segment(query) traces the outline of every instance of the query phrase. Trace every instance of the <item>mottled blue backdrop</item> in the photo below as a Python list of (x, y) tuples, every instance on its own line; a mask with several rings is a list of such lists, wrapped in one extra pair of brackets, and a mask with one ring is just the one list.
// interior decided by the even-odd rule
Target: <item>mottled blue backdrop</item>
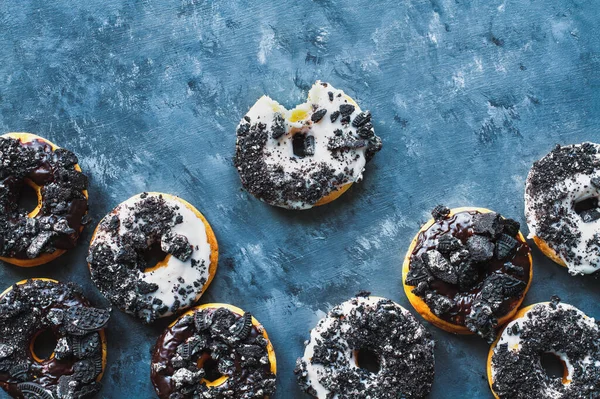
[[(212, 224), (222, 249), (217, 276), (201, 302), (229, 302), (252, 312), (266, 326), (277, 352), (279, 381), (277, 399), (308, 398), (297, 389), (292, 370), (310, 330), (328, 309), (363, 289), (392, 299), (411, 309), (401, 287), (400, 266), (410, 241), (435, 204), (485, 206), (522, 221), (524, 180), (532, 162), (547, 153), (554, 145), (600, 139), (600, 1), (548, 0), (276, 1), (270, 2), (230, 1), (21, 0), (0, 2), (0, 131), (32, 131), (78, 153), (83, 170), (90, 176), (91, 214), (96, 222), (122, 200), (147, 189), (180, 195), (198, 207)], [(347, 91), (373, 113), (376, 130), (385, 146), (370, 165), (364, 180), (332, 205), (295, 213), (266, 206), (243, 191), (232, 163), (236, 123), (264, 92), (289, 107), (305, 100), (307, 89), (318, 78)], [(149, 378), (149, 350), (169, 319), (149, 327), (115, 310), (108, 330), (109, 358), (101, 398), (151, 398), (155, 396)], [(428, 325), (436, 340), (436, 378), (432, 398), (491, 398), (485, 377), (486, 344), (476, 337), (455, 337)], [(599, 283), (591, 278), (574, 278), (534, 250), (535, 277), (525, 304), (548, 300), (553, 293), (598, 318)], [(1, 264), (0, 279), (4, 287), (29, 276), (78, 281), (95, 303), (104, 302), (90, 280), (85, 259), (91, 228), (83, 235), (79, 247), (51, 264), (28, 270)]]

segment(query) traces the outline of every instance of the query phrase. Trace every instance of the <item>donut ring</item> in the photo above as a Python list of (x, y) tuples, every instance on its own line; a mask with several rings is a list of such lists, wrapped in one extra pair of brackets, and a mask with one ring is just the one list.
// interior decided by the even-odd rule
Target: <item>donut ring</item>
[[(181, 316), (168, 327), (158, 339), (152, 354), (151, 380), (160, 399), (182, 398), (195, 394), (207, 399), (222, 398), (225, 391), (229, 394), (228, 398), (267, 398), (275, 392), (276, 374), (277, 369), (275, 353), (266, 331), (260, 323), (248, 313), (232, 305), (219, 303), (210, 303), (193, 308)], [(219, 360), (212, 359), (211, 352), (217, 348), (225, 348), (227, 353), (219, 353)], [(227, 373), (216, 375), (214, 381), (208, 378), (217, 366), (219, 370), (227, 369)], [(219, 364), (211, 367), (206, 365), (211, 362)], [(191, 371), (195, 364), (197, 371)], [(233, 356), (236, 362), (229, 361)]]
[[(404, 308), (388, 299), (371, 296), (367, 293), (361, 293), (359, 297), (353, 298), (333, 308), (317, 325), (311, 332), (303, 357), (297, 360), (295, 372), (302, 389), (310, 395), (318, 399), (340, 398), (351, 399), (376, 398), (380, 399), (411, 398), (423, 398), (431, 391), (434, 375), (434, 342), (425, 328)], [(359, 361), (362, 351), (372, 352), (378, 359), (379, 370), (370, 371), (360, 367)]]
[[(456, 208), (451, 210), (439, 205), (433, 212), (435, 217), (424, 224), (411, 243), (404, 260), (402, 270), (402, 278), (404, 290), (410, 303), (423, 318), (439, 328), (452, 333), (464, 335), (476, 333), (491, 342), (495, 337), (495, 327), (506, 323), (516, 313), (530, 286), (533, 275), (532, 259), (529, 248), (519, 228), (518, 222), (503, 218), (497, 214), (485, 208), (469, 207)], [(455, 253), (467, 249), (466, 255), (455, 258), (457, 262), (454, 266), (445, 254), (439, 263), (448, 265), (457, 277), (434, 276), (431, 272), (422, 260), (423, 253), (435, 250), (440, 253), (438, 246), (440, 236), (447, 236), (450, 229), (453, 233), (452, 237), (459, 233), (460, 245), (449, 252)], [(490, 214), (490, 220), (482, 219), (480, 227), (481, 235), (486, 237), (486, 241), (495, 244), (490, 248), (494, 256), (490, 259), (479, 253), (473, 254), (477, 249), (476, 243), (468, 244), (468, 238), (481, 236), (474, 233), (474, 219), (485, 214)], [(498, 246), (501, 239), (513, 247), (508, 247), (503, 258), (499, 260)], [(503, 285), (513, 287), (516, 292), (504, 293)], [(503, 290), (503, 301), (494, 297), (501, 293), (497, 290)], [(483, 297), (493, 293), (494, 299)], [(452, 241), (441, 245), (455, 245)], [(487, 229), (483, 223), (492, 223)], [(462, 295), (458, 301), (455, 295)], [(408, 275), (414, 267), (413, 274)], [(459, 279), (455, 283), (452, 278)], [(416, 255), (421, 261), (415, 260)]]
[[(79, 286), (71, 283), (66, 284), (46, 278), (36, 278), (18, 282), (0, 294), (0, 386), (11, 396), (16, 398), (31, 397), (46, 399), (53, 399), (57, 397), (68, 397), (90, 398), (100, 390), (100, 384), (106, 365), (107, 349), (104, 328), (110, 316), (109, 311), (90, 307)], [(52, 354), (46, 359), (41, 359), (34, 351), (35, 340), (44, 330), (51, 330), (57, 339), (57, 344)], [(77, 381), (76, 385), (68, 384), (73, 381)]]
[(338, 198), (355, 182), (360, 181), (366, 164), (382, 146), (381, 139), (374, 134), (370, 111), (362, 112), (357, 103), (343, 92), (326, 83), (317, 81), (309, 91), (307, 102), (289, 110), (267, 96), (261, 97), (243, 118), (237, 128), (236, 152), (234, 162), (246, 190), (268, 204), (289, 209), (305, 209), (326, 204)]
[[(6, 193), (0, 196), (0, 206), (3, 210), (0, 220), (0, 260), (22, 267), (32, 267), (47, 263), (57, 258), (75, 245), (84, 225), (88, 223), (87, 214), (88, 205), (87, 178), (82, 174), (75, 155), (71, 152), (60, 148), (48, 140), (30, 133), (8, 133), (0, 136), (1, 153), (0, 162), (5, 162), (5, 174), (0, 175), (1, 187), (6, 188)], [(19, 210), (15, 204), (23, 184), (30, 186), (36, 192), (38, 204), (34, 210), (26, 214)], [(7, 223), (3, 233), (1, 227), (2, 223)], [(46, 195), (50, 196), (51, 201), (46, 199)]]
[[(211, 226), (201, 213), (185, 200), (168, 194), (152, 192), (136, 195), (120, 204), (101, 220), (96, 229), (90, 243), (88, 263), (92, 279), (104, 296), (123, 311), (141, 318), (147, 324), (159, 318), (168, 316), (195, 303), (209, 286), (216, 272), (218, 260), (218, 244)], [(149, 265), (146, 256), (153, 246), (160, 244), (164, 258), (155, 264)]]
[[(585, 398), (596, 397), (600, 392), (600, 330), (595, 321), (573, 306), (559, 303), (559, 299), (554, 297), (552, 302), (546, 302), (528, 306), (520, 310), (506, 327), (490, 348), (487, 361), (487, 372), (489, 385), (496, 399), (505, 398), (513, 398), (550, 397), (558, 399), (565, 398)], [(564, 368), (563, 376), (551, 378), (547, 376), (540, 363), (540, 356), (546, 353), (552, 353), (560, 359)]]
[(527, 178), (525, 192), (525, 214), (530, 232), (530, 236), (545, 255), (558, 264), (568, 268), (571, 274), (590, 274), (600, 270), (600, 204), (600, 144), (583, 143), (569, 146), (557, 146), (548, 154), (533, 165)]

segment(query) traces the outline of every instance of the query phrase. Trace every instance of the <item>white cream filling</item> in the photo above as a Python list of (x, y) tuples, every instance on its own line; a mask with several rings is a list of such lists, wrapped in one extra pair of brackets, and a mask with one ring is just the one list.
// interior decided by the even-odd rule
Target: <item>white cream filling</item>
[[(495, 354), (501, 344), (507, 344), (509, 349), (516, 353), (522, 349), (521, 340), (521, 332), (524, 328), (524, 324), (529, 320), (534, 320), (541, 316), (534, 316), (529, 319), (528, 314), (533, 308), (520, 317), (508, 323), (494, 349)], [(552, 309), (549, 304), (539, 304), (534, 306), (545, 306), (550, 313), (560, 310), (572, 310), (581, 315), (583, 317), (577, 322), (585, 324), (585, 326), (598, 329), (594, 319), (587, 316), (581, 311), (572, 305), (559, 303), (556, 309)], [(567, 380), (572, 381), (574, 375), (575, 367), (572, 362), (565, 353), (553, 351), (546, 352), (551, 353), (558, 357), (566, 365), (567, 371)], [(556, 398), (560, 398), (562, 393), (549, 388), (544, 397)], [(589, 355), (579, 362), (584, 369), (586, 365), (592, 364), (590, 355)], [(492, 381), (496, 376), (496, 370), (493, 361), (491, 365)], [(517, 325), (519, 333), (513, 335), (508, 333)], [(596, 367), (600, 366), (600, 360), (595, 363)]]
[[(366, 146), (348, 152), (336, 158), (328, 148), (329, 138), (335, 136), (333, 132), (338, 128), (345, 133), (352, 132), (352, 136), (359, 139), (356, 133), (357, 129), (350, 124), (341, 124), (342, 114), (335, 122), (331, 122), (331, 114), (339, 109), (341, 104), (352, 104), (355, 108), (350, 116), (351, 121), (362, 112), (358, 104), (341, 90), (337, 90), (328, 83), (326, 87), (318, 80), (309, 91), (307, 102), (298, 106), (292, 110), (288, 110), (270, 97), (266, 96), (261, 97), (246, 114), (250, 119), (251, 124), (261, 122), (266, 125), (266, 130), (270, 132), (273, 125), (273, 121), (276, 113), (281, 114), (284, 120), (286, 133), (276, 139), (269, 133), (264, 152), (271, 154), (264, 161), (270, 166), (281, 166), (286, 174), (299, 173), (323, 162), (333, 169), (336, 173), (343, 173), (348, 179), (349, 183), (361, 181), (366, 162), (365, 154)], [(293, 153), (292, 137), (298, 133), (303, 133), (314, 137), (314, 155), (299, 157)], [(326, 108), (327, 112), (319, 122), (314, 123), (310, 120), (313, 113), (313, 105), (317, 106), (316, 111)], [(313, 206), (299, 201), (286, 201), (287, 207), (298, 209), (306, 209)], [(333, 101), (329, 100), (329, 92), (333, 92)]]
[[(156, 298), (160, 299), (165, 306), (169, 307), (169, 311), (160, 316), (165, 317), (173, 314), (170, 310), (177, 298), (182, 302), (180, 308), (188, 307), (195, 303), (205, 288), (205, 283), (195, 287), (193, 283), (198, 280), (208, 281), (211, 249), (203, 221), (191, 209), (174, 197), (163, 197), (168, 206), (179, 207), (175, 214), (183, 216), (183, 222), (175, 225), (171, 230), (175, 233), (186, 237), (194, 250), (190, 258), (184, 262), (170, 255), (166, 265), (150, 272), (136, 271), (138, 278), (148, 283), (153, 283), (158, 286), (158, 290), (145, 296), (150, 302)], [(117, 215), (121, 221), (118, 236), (111, 236), (107, 232), (99, 230), (96, 234), (95, 241), (102, 242), (110, 246), (115, 256), (118, 252), (121, 238), (127, 231), (123, 222), (129, 218), (133, 220), (135, 205), (143, 200), (137, 194), (116, 207), (111, 215)], [(177, 291), (182, 287), (186, 288), (192, 286), (193, 291), (187, 295), (187, 302), (183, 302)], [(198, 262), (197, 266), (192, 266), (192, 258)], [(179, 277), (185, 279), (183, 284), (178, 281)], [(135, 221), (134, 226), (139, 225), (140, 221)], [(156, 309), (161, 306), (152, 305)]]
[[(587, 243), (594, 238), (595, 234), (600, 234), (600, 219), (587, 223), (574, 210), (574, 203), (593, 197), (600, 198), (600, 191), (590, 183), (593, 177), (600, 178), (600, 169), (591, 175), (578, 174), (571, 178), (559, 183), (556, 188), (565, 193), (566, 197), (559, 201), (559, 206), (567, 212), (564, 218), (575, 223), (576, 227), (573, 232), (581, 234), (576, 248), (572, 249), (578, 258), (578, 264), (569, 261), (557, 250), (554, 243), (546, 243), (553, 249), (566, 264), (572, 274), (591, 274), (600, 269), (600, 248), (595, 249), (588, 247)], [(537, 235), (538, 220), (535, 215), (535, 209), (541, 206), (551, 207), (553, 204), (544, 204), (545, 199), (543, 194), (536, 198), (529, 197), (527, 187), (525, 193), (525, 214), (529, 230), (529, 239)], [(530, 184), (531, 177), (531, 172), (527, 179), (526, 187)], [(600, 162), (600, 153), (595, 156)], [(573, 146), (580, 147), (581, 143)]]
[[(329, 330), (335, 323), (339, 323), (338, 330), (335, 334), (335, 339), (341, 340), (340, 331), (345, 332), (351, 327), (348, 322), (332, 316), (330, 312), (325, 318), (321, 319), (315, 328), (311, 331), (309, 340), (302, 358), (306, 365), (307, 379), (307, 383), (316, 391), (318, 399), (328, 399), (328, 395), (331, 391), (324, 387), (320, 381), (324, 377), (337, 371), (319, 364), (312, 364), (311, 361), (314, 354), (314, 348), (321, 339), (321, 335)], [(358, 297), (345, 302), (333, 308), (342, 315), (349, 315), (354, 308), (360, 316), (358, 308), (362, 306), (369, 310), (375, 310), (379, 301), (383, 298), (373, 297)], [(358, 364), (353, 351), (348, 347), (347, 343), (342, 343), (346, 350), (337, 353), (343, 358), (349, 367), (358, 368)], [(398, 312), (407, 316), (411, 314), (399, 305), (395, 304)], [(374, 383), (374, 380), (363, 380), (360, 381), (367, 387)], [(339, 395), (335, 394), (331, 399), (340, 399)], [(356, 304), (352, 303), (356, 299)]]

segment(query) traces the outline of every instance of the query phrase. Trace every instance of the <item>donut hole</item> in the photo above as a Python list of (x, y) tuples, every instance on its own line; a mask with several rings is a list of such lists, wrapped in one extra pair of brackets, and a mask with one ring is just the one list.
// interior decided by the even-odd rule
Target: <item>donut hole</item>
[(169, 254), (168, 254), (162, 250), (160, 242), (158, 242), (153, 244), (143, 253), (143, 257), (146, 263), (145, 272), (153, 271), (162, 266), (166, 265), (166, 261)]
[(309, 136), (305, 133), (300, 133), (300, 132), (293, 135), (292, 140), (293, 154), (299, 158), (303, 158), (314, 155), (314, 136)]
[(205, 373), (204, 379), (207, 383), (207, 385), (213, 386), (218, 385), (223, 382), (226, 378), (218, 369), (218, 361), (212, 357), (210, 352), (203, 352), (199, 358), (197, 362), (197, 366), (204, 369)]
[(597, 220), (600, 216), (599, 198), (595, 197), (590, 197), (574, 202), (573, 207), (574, 210), (583, 220), (586, 223)]
[(18, 208), (28, 214), (31, 214), (38, 206), (38, 195), (34, 184), (27, 179), (20, 192), (17, 200), (17, 204)]
[(547, 376), (550, 378), (561, 378), (564, 384), (568, 382), (567, 378), (568, 374), (567, 366), (564, 361), (560, 357), (553, 353), (547, 352), (549, 353), (543, 353), (540, 357), (540, 361), (542, 368)]
[(356, 365), (360, 368), (374, 374), (378, 373), (380, 371), (381, 367), (380, 357), (372, 350), (367, 348), (363, 348), (355, 352)]
[(30, 349), (33, 357), (37, 362), (41, 362), (45, 360), (52, 359), (54, 356), (54, 350), (56, 346), (58, 341), (55, 335), (51, 330), (47, 329), (40, 332), (34, 337), (31, 343)]

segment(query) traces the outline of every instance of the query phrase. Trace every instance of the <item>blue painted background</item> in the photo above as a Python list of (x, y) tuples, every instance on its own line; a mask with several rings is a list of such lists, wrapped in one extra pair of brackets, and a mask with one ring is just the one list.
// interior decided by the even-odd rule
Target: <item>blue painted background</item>
[[(0, 2), (0, 131), (34, 132), (78, 153), (82, 167), (91, 179), (91, 214), (96, 222), (122, 200), (145, 189), (178, 194), (198, 207), (213, 225), (222, 251), (217, 276), (202, 301), (230, 302), (252, 312), (267, 328), (277, 352), (279, 383), (277, 399), (306, 398), (296, 386), (292, 370), (310, 330), (327, 310), (364, 288), (410, 308), (401, 288), (400, 265), (410, 241), (435, 204), (486, 206), (523, 222), (524, 179), (533, 161), (547, 153), (556, 144), (600, 139), (600, 1), (545, 0), (279, 1), (268, 2), (232, 1), (21, 0)], [(307, 212), (291, 212), (269, 207), (242, 191), (232, 160), (237, 122), (264, 92), (289, 107), (305, 100), (307, 89), (318, 78), (345, 90), (373, 113), (376, 130), (385, 146), (370, 165), (363, 181), (333, 204)], [(148, 328), (115, 309), (108, 333), (110, 353), (102, 398), (153, 398), (149, 375), (149, 350), (170, 318)], [(476, 337), (455, 337), (427, 325), (437, 341), (434, 398), (491, 398), (484, 375), (487, 345)], [(575, 278), (534, 250), (535, 277), (525, 304), (548, 300), (553, 293), (598, 318), (598, 282), (590, 278)], [(91, 229), (84, 233), (79, 247), (51, 264), (27, 270), (4, 264), (0, 269), (2, 287), (30, 276), (79, 281), (96, 304), (103, 301), (89, 278), (85, 258)]]

